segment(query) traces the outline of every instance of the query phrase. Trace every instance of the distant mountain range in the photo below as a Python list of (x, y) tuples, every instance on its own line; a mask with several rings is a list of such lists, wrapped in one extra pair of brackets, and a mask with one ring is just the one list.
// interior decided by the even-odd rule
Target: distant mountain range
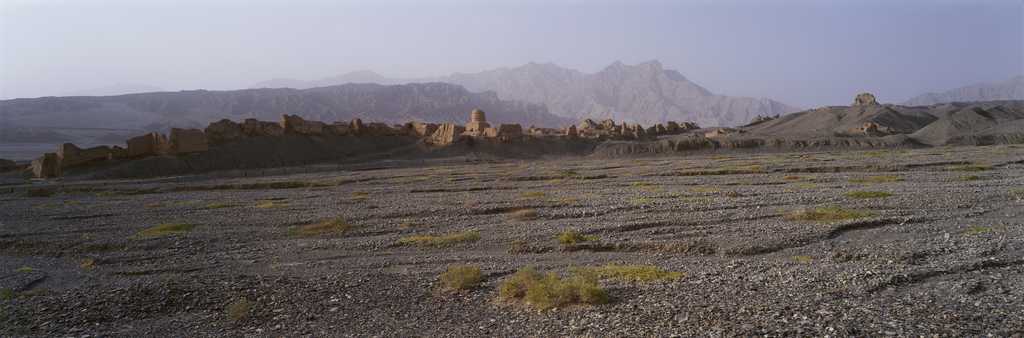
[(159, 87), (138, 84), (126, 83), (118, 83), (106, 87), (83, 90), (65, 93), (59, 96), (107, 96), (129, 94), (166, 91)]
[(702, 126), (737, 126), (745, 124), (758, 115), (769, 116), (792, 113), (801, 110), (773, 100), (716, 95), (690, 81), (674, 70), (664, 70), (658, 61), (650, 61), (629, 67), (617, 61), (593, 75), (551, 64), (530, 63), (516, 68), (502, 68), (471, 74), (456, 73), (449, 76), (411, 79), (386, 78), (371, 71), (360, 71), (312, 81), (277, 79), (257, 83), (251, 88), (308, 88), (346, 83), (366, 82), (388, 84), (426, 82), (442, 82), (458, 84), (473, 92), (495, 91), (500, 99), (545, 103), (552, 114), (572, 119), (577, 123), (583, 119), (612, 119), (618, 123), (637, 123), (647, 126), (668, 121), (695, 122)]
[(518, 123), (552, 127), (572, 124), (571, 120), (548, 113), (546, 105), (527, 102), (502, 100), (493, 92), (473, 93), (458, 85), (435, 82), (403, 85), (353, 84), (305, 89), (253, 89), (226, 91), (196, 91), (162, 92), (113, 96), (49, 97), (0, 101), (0, 142), (61, 142), (77, 137), (81, 142), (120, 143), (128, 136), (134, 136), (151, 131), (166, 133), (171, 128), (205, 128), (209, 123), (225, 119), (240, 122), (250, 117), (263, 121), (279, 121), (284, 114), (298, 115), (306, 119), (326, 122), (343, 121), (359, 118), (366, 122), (403, 123), (407, 121), (469, 123), (472, 109), (484, 109), (491, 124)]
[(917, 96), (906, 101), (900, 104), (907, 106), (924, 106), (948, 102), (967, 102), (976, 100), (981, 101), (1014, 100), (1024, 100), (1024, 74), (999, 83), (977, 83), (972, 85), (961, 87), (942, 93), (928, 93)]

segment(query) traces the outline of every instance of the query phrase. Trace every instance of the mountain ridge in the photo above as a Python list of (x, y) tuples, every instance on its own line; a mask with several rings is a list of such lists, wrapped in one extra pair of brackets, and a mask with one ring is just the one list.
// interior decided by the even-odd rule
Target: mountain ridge
[[(666, 121), (695, 122), (702, 126), (740, 126), (757, 116), (785, 115), (801, 110), (773, 100), (717, 95), (692, 82), (675, 70), (665, 70), (657, 59), (632, 66), (616, 61), (593, 75), (547, 63), (530, 62), (517, 68), (498, 68), (471, 74), (457, 73), (447, 76), (410, 79), (386, 78), (382, 81), (411, 83), (425, 81), (455, 83), (475, 92), (494, 91), (503, 100), (520, 100), (546, 104), (552, 114), (578, 121), (584, 119), (612, 119), (617, 122), (636, 123), (647, 126)], [(320, 80), (287, 82), (299, 89), (332, 82), (367, 78), (354, 72)], [(264, 81), (252, 86), (256, 87), (283, 83)]]
[(164, 132), (171, 128), (204, 128), (211, 122), (228, 119), (238, 122), (250, 118), (266, 121), (280, 120), (281, 115), (298, 115), (306, 119), (321, 121), (345, 121), (357, 118), (370, 122), (397, 124), (406, 122), (453, 123), (464, 124), (470, 122), (470, 113), (474, 108), (487, 111), (489, 123), (507, 123), (543, 126), (569, 125), (572, 121), (549, 113), (546, 106), (530, 102), (501, 100), (494, 92), (473, 93), (458, 85), (434, 82), (402, 85), (354, 84), (304, 89), (249, 89), (229, 91), (192, 91), (147, 93), (97, 97), (49, 97), (0, 101), (0, 142), (18, 142), (7, 137), (21, 131), (40, 127), (59, 128), (65, 136), (86, 135), (91, 139), (106, 131), (133, 136), (141, 132)]
[(999, 83), (985, 83), (979, 82), (971, 85), (960, 87), (941, 93), (927, 93), (919, 95), (901, 103), (899, 105), (912, 106), (924, 106), (949, 102), (987, 101), (1010, 100), (1024, 100), (1024, 75), (1020, 75)]

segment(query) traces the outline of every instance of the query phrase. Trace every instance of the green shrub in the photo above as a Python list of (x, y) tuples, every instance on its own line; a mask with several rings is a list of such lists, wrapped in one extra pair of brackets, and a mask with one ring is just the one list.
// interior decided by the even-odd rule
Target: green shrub
[(234, 322), (247, 317), (249, 312), (252, 308), (254, 304), (250, 301), (244, 298), (242, 298), (231, 303), (227, 308), (228, 320)]
[(133, 237), (156, 236), (172, 233), (184, 233), (199, 225), (203, 224), (201, 223), (168, 222), (170, 223), (165, 223), (158, 226), (141, 231)]
[(853, 192), (842, 194), (842, 196), (858, 198), (859, 199), (871, 198), (884, 197), (892, 196), (892, 194), (887, 192), (879, 191), (856, 191)]
[(57, 206), (57, 204), (49, 203), (47, 204), (38, 205), (34, 208), (46, 208), (53, 207)]
[(557, 237), (555, 240), (562, 244), (573, 244), (582, 242), (596, 239), (596, 236), (584, 236), (578, 233), (567, 231), (565, 233)]
[(867, 217), (874, 214), (873, 212), (867, 211), (862, 212), (834, 207), (830, 207), (826, 206), (791, 214), (786, 219), (794, 221), (836, 222), (834, 221), (857, 219)]
[(315, 236), (323, 233), (347, 231), (353, 229), (360, 228), (364, 228), (364, 226), (350, 223), (341, 219), (336, 219), (334, 220), (320, 222), (309, 226), (298, 228), (293, 228), (288, 230), (289, 233), (310, 236)]
[(431, 236), (413, 237), (405, 238), (398, 240), (398, 243), (423, 243), (432, 245), (443, 246), (458, 244), (468, 242), (474, 242), (483, 238), (474, 231), (468, 231), (440, 237)]
[(903, 179), (902, 177), (894, 176), (871, 176), (873, 177), (859, 178), (852, 178), (848, 179), (849, 182), (858, 183), (874, 183), (891, 182), (902, 181)]
[(677, 278), (683, 276), (681, 273), (664, 270), (654, 266), (644, 265), (630, 265), (626, 266), (613, 264), (598, 269), (604, 276), (615, 279), (622, 279), (632, 281), (638, 283), (659, 280), (664, 280)]
[(230, 208), (230, 205), (229, 205), (225, 203), (213, 203), (206, 206), (210, 209), (223, 209)]
[(568, 277), (564, 278), (555, 270), (546, 275), (534, 271), (533, 267), (528, 266), (518, 271), (514, 276), (499, 287), (499, 295), (507, 299), (522, 299), (540, 309), (563, 306), (576, 303), (597, 304), (607, 303), (608, 299), (607, 292), (600, 288), (597, 283), (598, 277), (597, 271), (592, 268), (569, 268)]
[(441, 281), (444, 289), (451, 291), (464, 291), (475, 287), (479, 285), (483, 279), (482, 270), (478, 267), (466, 265), (461, 266), (456, 266), (449, 268), (449, 270), (441, 276)]
[(571, 170), (565, 170), (560, 172), (559, 173), (559, 174), (567, 176), (577, 176), (580, 174), (576, 172)]

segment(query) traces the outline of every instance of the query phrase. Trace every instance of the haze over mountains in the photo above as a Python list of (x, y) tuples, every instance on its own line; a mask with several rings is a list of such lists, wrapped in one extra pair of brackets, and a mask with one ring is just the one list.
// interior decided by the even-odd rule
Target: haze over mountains
[(942, 93), (927, 93), (914, 97), (900, 104), (902, 105), (911, 106), (920, 106), (936, 104), (948, 102), (964, 102), (977, 100), (982, 101), (1011, 100), (1024, 100), (1024, 74), (999, 83), (977, 83), (972, 85), (961, 87)]
[(458, 85), (443, 83), (421, 83), (403, 85), (353, 84), (305, 89), (253, 89), (229, 91), (196, 91), (164, 92), (110, 96), (52, 97), (0, 101), (0, 142), (66, 142), (77, 137), (76, 142), (108, 142), (121, 143), (127, 137), (152, 131), (165, 132), (171, 128), (205, 128), (209, 123), (225, 119), (237, 122), (250, 118), (266, 121), (279, 121), (284, 114), (297, 115), (316, 121), (347, 121), (357, 117), (367, 122), (402, 123), (407, 122), (450, 122), (464, 124), (470, 121), (470, 110), (479, 109), (487, 110), (489, 121), (496, 123), (522, 123), (550, 126), (569, 125), (572, 121), (549, 113), (543, 104), (502, 100), (493, 92), (473, 93)]
[(495, 91), (500, 99), (545, 103), (551, 113), (577, 121), (587, 118), (596, 119), (612, 119), (617, 122), (636, 123), (647, 126), (668, 121), (695, 122), (702, 126), (734, 126), (743, 125), (758, 115), (769, 116), (792, 113), (801, 110), (773, 100), (716, 95), (690, 81), (674, 70), (663, 70), (659, 61), (649, 61), (631, 67), (617, 61), (595, 74), (587, 74), (571, 69), (559, 67), (552, 63), (540, 64), (532, 62), (517, 68), (502, 68), (471, 74), (456, 73), (449, 76), (412, 79), (400, 79), (386, 78), (370, 71), (360, 71), (329, 78), (307, 81), (277, 79), (256, 83), (252, 88), (273, 88), (280, 87), (305, 88), (354, 82), (371, 82), (385, 84), (428, 82), (444, 82), (462, 85), (471, 92)]

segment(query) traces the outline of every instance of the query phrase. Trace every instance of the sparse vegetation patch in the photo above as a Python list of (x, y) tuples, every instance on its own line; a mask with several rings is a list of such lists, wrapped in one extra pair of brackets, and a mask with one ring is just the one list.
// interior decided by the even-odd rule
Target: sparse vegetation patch
[(987, 178), (986, 177), (978, 175), (954, 175), (953, 178), (958, 181), (967, 181), (984, 180)]
[(957, 171), (986, 171), (991, 169), (991, 164), (983, 163), (978, 164), (967, 164), (958, 166), (948, 167), (946, 169)]
[(474, 231), (468, 231), (440, 237), (431, 236), (413, 237), (405, 238), (398, 240), (398, 243), (414, 243), (427, 244), (439, 246), (444, 246), (474, 242), (483, 238)]
[(875, 213), (868, 211), (857, 211), (835, 207), (826, 206), (800, 212), (796, 212), (786, 217), (787, 220), (796, 221), (832, 222), (856, 219), (867, 217), (872, 215)]
[(621, 279), (628, 280), (633, 282), (640, 283), (657, 280), (665, 280), (678, 278), (684, 275), (677, 272), (667, 271), (657, 267), (648, 265), (618, 265), (612, 264), (599, 269), (602, 275), (614, 279)]
[(881, 191), (855, 191), (848, 193), (842, 194), (842, 196), (858, 198), (859, 199), (872, 198), (885, 197), (892, 196), (892, 194), (887, 192)]
[(858, 183), (874, 183), (891, 182), (902, 181), (903, 179), (902, 177), (894, 176), (871, 176), (873, 177), (857, 178), (852, 178), (848, 179), (849, 182)]
[(359, 228), (364, 228), (364, 226), (350, 223), (342, 219), (331, 220), (317, 223), (309, 226), (298, 228), (293, 228), (288, 230), (289, 233), (310, 236), (314, 236), (325, 233), (332, 232), (341, 232)]
[(548, 196), (547, 194), (543, 192), (535, 191), (536, 192), (531, 192), (527, 193), (517, 196), (518, 197), (544, 197)]

